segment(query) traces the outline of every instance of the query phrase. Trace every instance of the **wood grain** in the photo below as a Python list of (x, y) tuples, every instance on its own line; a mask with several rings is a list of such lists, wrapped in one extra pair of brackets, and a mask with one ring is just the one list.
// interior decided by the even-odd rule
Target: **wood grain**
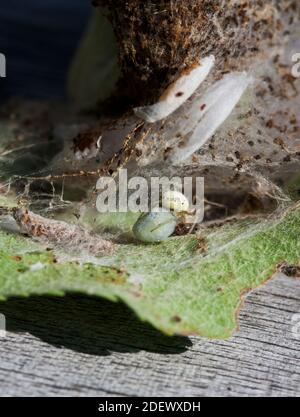
[(6, 316), (8, 330), (6, 338), (0, 341), (0, 386), (2, 396), (184, 396), (296, 396), (300, 394), (300, 334), (292, 334), (292, 316), (300, 312), (300, 280), (278, 276), (248, 296), (240, 313), (240, 330), (228, 341), (213, 341), (202, 338), (166, 337), (149, 326), (139, 322), (124, 305), (110, 303), (99, 299), (70, 295), (65, 298), (41, 298), (15, 299), (0, 304), (0, 312)]

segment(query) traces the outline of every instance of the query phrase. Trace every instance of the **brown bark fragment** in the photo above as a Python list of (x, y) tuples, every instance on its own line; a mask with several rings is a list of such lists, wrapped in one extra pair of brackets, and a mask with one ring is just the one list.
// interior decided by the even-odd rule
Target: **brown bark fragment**
[(73, 251), (86, 251), (90, 254), (97, 256), (111, 253), (113, 251), (114, 245), (110, 242), (98, 236), (92, 234), (86, 230), (76, 225), (71, 225), (66, 222), (45, 218), (26, 209), (21, 208), (19, 209), (14, 209), (12, 214), (20, 228), (22, 232), (38, 239), (48, 244), (52, 244), (58, 247), (67, 248)]

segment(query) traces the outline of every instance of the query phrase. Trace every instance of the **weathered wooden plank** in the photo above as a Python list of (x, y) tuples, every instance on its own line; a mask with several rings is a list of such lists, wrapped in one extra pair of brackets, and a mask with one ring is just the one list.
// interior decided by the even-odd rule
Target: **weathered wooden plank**
[(1, 395), (94, 396), (118, 395), (122, 396), (145, 395), (186, 396), (213, 395), (295, 396), (300, 394), (300, 333), (292, 335), (292, 316), (300, 312), (300, 280), (279, 276), (249, 295), (240, 314), (240, 330), (228, 341), (212, 341), (201, 338), (167, 338), (147, 325), (140, 323), (126, 307), (92, 298), (75, 296), (63, 298), (31, 298), (27, 300), (12, 300), (0, 304), (0, 311), (6, 315), (8, 328), (7, 338), (0, 341), (0, 377)]

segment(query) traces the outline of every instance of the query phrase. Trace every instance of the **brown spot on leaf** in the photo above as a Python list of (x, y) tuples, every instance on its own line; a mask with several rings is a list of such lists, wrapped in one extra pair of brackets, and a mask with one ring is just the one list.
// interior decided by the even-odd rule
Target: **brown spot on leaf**
[(177, 315), (173, 316), (171, 319), (171, 321), (176, 322), (178, 323), (182, 321), (181, 317)]

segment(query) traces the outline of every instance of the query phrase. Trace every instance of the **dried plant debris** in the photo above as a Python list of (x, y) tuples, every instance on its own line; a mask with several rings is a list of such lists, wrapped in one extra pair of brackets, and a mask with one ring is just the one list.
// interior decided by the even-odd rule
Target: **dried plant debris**
[(37, 239), (49, 245), (53, 245), (57, 248), (62, 248), (75, 252), (82, 251), (95, 256), (110, 254), (113, 250), (113, 244), (109, 241), (103, 239), (96, 235), (93, 235), (87, 231), (75, 225), (71, 225), (65, 222), (45, 218), (23, 208), (13, 210), (12, 214), (17, 223), (20, 228), (21, 232)]

